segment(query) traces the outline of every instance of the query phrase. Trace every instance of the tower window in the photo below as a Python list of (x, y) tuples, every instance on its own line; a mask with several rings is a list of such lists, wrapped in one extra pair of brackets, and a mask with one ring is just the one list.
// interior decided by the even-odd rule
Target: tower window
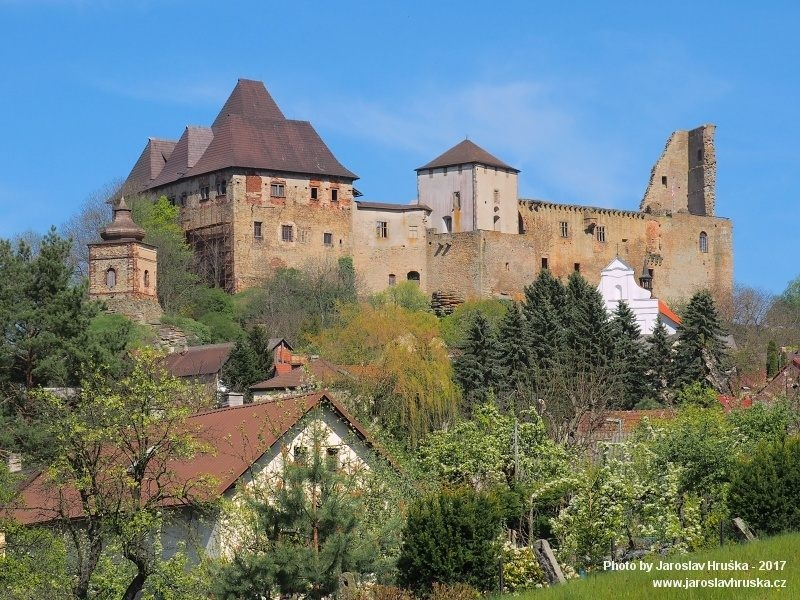
[(580, 263), (576, 263), (578, 262), (574, 263), (574, 271), (576, 272), (580, 272)]
[(396, 275), (394, 274), (389, 274), (388, 277), (388, 282), (390, 286), (394, 286), (396, 283)]
[(703, 151), (702, 149), (698, 149), (697, 152), (697, 160), (698, 162), (702, 161), (703, 157)]
[(416, 225), (410, 225), (408, 235), (409, 239), (417, 239), (418, 237), (418, 226)]
[(547, 257), (542, 257), (541, 262), (541, 268), (544, 269), (548, 269), (548, 266), (549, 262)]
[(605, 226), (598, 226), (595, 228), (596, 234), (596, 238), (598, 242), (606, 242), (606, 231)]
[(331, 189), (331, 201), (334, 202), (338, 202), (338, 189), (334, 188), (335, 189)]
[(447, 175), (448, 169), (446, 166), (444, 167), (443, 168), (443, 175)]
[(499, 204), (499, 191), (498, 189), (494, 189), (493, 196), (494, 202), (495, 204)]
[(385, 221), (376, 221), (376, 238), (388, 238), (388, 223)]
[(462, 172), (462, 165), (458, 165), (458, 173), (461, 174)]
[(311, 200), (317, 200), (318, 198), (318, 188), (316, 187), (311, 187), (310, 190), (310, 196)]
[(443, 217), (444, 233), (451, 233), (452, 231), (452, 217), (448, 216), (444, 216), (446, 217)]
[(281, 225), (281, 240), (284, 242), (294, 242), (294, 227), (291, 225)]
[(204, 201), (208, 200), (209, 198), (210, 189), (208, 185), (205, 185), (200, 187), (200, 198), (203, 202)]
[(255, 221), (253, 224), (253, 234), (255, 239), (262, 239), (262, 222)]
[(332, 247), (333, 246), (333, 242), (332, 233), (328, 232), (324, 232), (323, 235), (323, 240), (324, 246), (328, 247)]
[(145, 270), (143, 276), (143, 281), (145, 289), (150, 287), (150, 275), (148, 270)]
[(454, 210), (459, 209), (461, 209), (461, 196), (460, 191), (457, 191), (453, 192), (453, 208)]
[(667, 176), (662, 176), (661, 179), (662, 186), (666, 187), (667, 185)]
[(564, 221), (563, 221), (561, 222), (560, 223), (560, 233), (561, 237), (565, 238), (569, 237), (569, 231), (568, 222)]
[(106, 285), (110, 290), (116, 286), (116, 272), (114, 268), (109, 268), (106, 272)]
[(216, 190), (217, 196), (225, 196), (227, 193), (227, 180), (223, 178), (217, 180), (216, 185)]
[(708, 235), (704, 231), (699, 234), (699, 249), (701, 253), (708, 253)]

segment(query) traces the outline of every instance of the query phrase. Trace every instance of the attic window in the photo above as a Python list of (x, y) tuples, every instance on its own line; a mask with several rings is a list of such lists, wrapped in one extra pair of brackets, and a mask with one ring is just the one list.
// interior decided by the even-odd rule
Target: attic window
[(223, 178), (216, 180), (216, 192), (217, 196), (226, 196), (227, 192), (227, 180)]
[(446, 166), (442, 169), (443, 175), (447, 175), (448, 171), (448, 167)]
[(303, 465), (307, 464), (308, 450), (305, 446), (296, 446), (293, 451), (295, 463)]
[(205, 201), (209, 199), (210, 187), (207, 185), (200, 187), (200, 199), (201, 201)]
[(458, 173), (461, 174), (462, 172), (462, 165), (458, 165)]
[(662, 186), (666, 187), (667, 185), (667, 176), (662, 176), (661, 179)]
[(310, 196), (311, 200), (318, 200), (318, 187), (311, 187), (310, 190)]

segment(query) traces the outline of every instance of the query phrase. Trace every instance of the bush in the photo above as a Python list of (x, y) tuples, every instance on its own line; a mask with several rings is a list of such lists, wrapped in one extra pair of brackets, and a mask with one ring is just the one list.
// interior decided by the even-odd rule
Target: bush
[(434, 583), (451, 584), (465, 583), (479, 590), (490, 590), (495, 584), (498, 572), (500, 547), (498, 539), (501, 519), (500, 511), (496, 501), (487, 495), (468, 488), (441, 491), (418, 500), (410, 509), (403, 533), (403, 541), (398, 562), (398, 579), (401, 585), (424, 595), (431, 593)]
[(800, 437), (795, 436), (778, 442), (760, 444), (749, 458), (742, 461), (733, 472), (728, 502), (731, 516), (743, 518), (751, 528), (763, 535), (773, 535), (784, 532), (800, 530), (800, 508), (797, 504), (797, 499), (800, 495)]
[(540, 587), (545, 587), (547, 583), (546, 577), (532, 549), (528, 547), (517, 547), (507, 542), (502, 548), (504, 592), (511, 592)]

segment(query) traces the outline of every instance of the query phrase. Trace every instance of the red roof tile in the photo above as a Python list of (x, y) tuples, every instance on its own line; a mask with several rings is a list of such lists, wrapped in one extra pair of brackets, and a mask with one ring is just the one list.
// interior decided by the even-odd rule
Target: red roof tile
[[(181, 486), (190, 485), (210, 476), (214, 484), (211, 488), (196, 486), (196, 492), (202, 497), (218, 497), (233, 486), (238, 479), (310, 410), (324, 402), (345, 421), (363, 442), (381, 452), (380, 448), (357, 420), (350, 415), (345, 408), (324, 391), (273, 401), (220, 409), (190, 416), (186, 422), (186, 430), (193, 433), (198, 441), (208, 446), (208, 451), (202, 452), (190, 459), (171, 461), (168, 465), (172, 481)], [(57, 518), (59, 504), (55, 488), (49, 484), (41, 473), (25, 487), (21, 495), (21, 506), (10, 510), (11, 515), (24, 524), (47, 522)], [(79, 518), (82, 514), (75, 490), (62, 490), (66, 512), (72, 518)], [(394, 466), (390, 456), (384, 455), (385, 459)], [(165, 504), (181, 504), (176, 500)]]
[(162, 140), (154, 138), (149, 138), (147, 144), (126, 180), (126, 188), (123, 193), (138, 193), (149, 188), (154, 180), (158, 177), (168, 160), (177, 142), (169, 140)]
[(172, 376), (179, 377), (195, 377), (205, 375), (212, 375), (220, 372), (223, 366), (227, 361), (234, 346), (233, 342), (189, 347), (185, 351), (168, 354), (164, 359), (165, 367)]
[(663, 300), (659, 299), (658, 301), (659, 309), (659, 313), (664, 315), (671, 320), (677, 325), (681, 325), (681, 318), (675, 313), (671, 310)]
[(430, 169), (451, 166), (469, 164), (477, 164), (511, 170), (515, 172), (519, 172), (519, 170), (512, 167), (501, 161), (468, 139), (459, 143), (438, 157), (423, 166), (416, 169), (418, 171), (425, 169)]
[(295, 389), (315, 382), (327, 383), (344, 374), (344, 370), (332, 363), (324, 359), (311, 359), (305, 365), (296, 367), (288, 372), (277, 375), (267, 380), (252, 385), (249, 389), (254, 390)]

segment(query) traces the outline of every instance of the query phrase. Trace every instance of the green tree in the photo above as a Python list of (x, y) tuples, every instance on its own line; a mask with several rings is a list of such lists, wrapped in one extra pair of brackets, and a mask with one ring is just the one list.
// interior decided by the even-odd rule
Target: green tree
[(665, 405), (669, 399), (670, 383), (672, 371), (672, 361), (673, 353), (672, 344), (669, 339), (667, 329), (659, 317), (654, 328), (643, 360), (646, 374), (645, 380), (649, 397)]
[(779, 372), (779, 355), (777, 346), (774, 340), (769, 340), (767, 347), (767, 354), (766, 373), (767, 379), (772, 379)]
[(459, 488), (451, 490), (444, 490), (422, 498), (411, 505), (408, 514), (398, 564), (400, 584), (417, 592), (429, 593), (434, 583), (452, 584), (466, 583), (482, 591), (489, 591), (495, 584), (499, 568), (500, 546), (498, 536), (500, 532), (501, 514), (497, 501), (488, 495), (469, 488)]
[(440, 323), (441, 336), (450, 348), (459, 348), (465, 343), (468, 331), (477, 313), (481, 313), (494, 327), (498, 326), (500, 320), (505, 314), (508, 308), (508, 303), (498, 299), (468, 300), (458, 305), (452, 313), (441, 318)]
[(392, 286), (383, 291), (371, 296), (369, 302), (375, 306), (382, 306), (388, 304), (399, 306), (412, 311), (426, 311), (430, 310), (430, 302), (428, 298), (421, 290), (417, 282), (405, 281)]
[(626, 409), (631, 409), (646, 395), (644, 351), (642, 344), (640, 330), (633, 312), (625, 301), (621, 300), (618, 305), (611, 323), (614, 348), (614, 359), (619, 366), (621, 372), (622, 400), (620, 407)]
[(482, 314), (477, 313), (470, 328), (464, 345), (461, 349), (462, 353), (454, 362), (454, 371), (456, 380), (463, 390), (466, 406), (468, 413), (473, 403), (485, 401), (488, 395), (499, 389), (501, 380), (500, 351), (496, 336), (489, 322)]
[[(202, 447), (184, 427), (185, 419), (199, 402), (183, 382), (168, 375), (161, 364), (161, 354), (145, 348), (132, 354), (126, 375), (118, 379), (110, 379), (100, 371), (87, 374), (75, 396), (41, 391), (35, 396), (43, 408), (55, 449), (51, 467), (41, 476), (47, 480), (46, 487), (53, 495), (51, 499), (61, 517), (60, 522), (72, 542), (71, 554), (74, 558), (73, 594), (77, 598), (88, 598), (90, 581), (108, 541), (117, 540), (124, 556), (135, 568), (123, 595), (123, 600), (132, 600), (143, 587), (155, 568), (156, 556), (153, 545), (160, 525), (162, 503), (169, 498), (191, 503), (206, 491), (203, 481), (182, 481), (175, 473), (175, 461), (192, 457)], [(77, 495), (76, 504), (68, 499)], [(74, 519), (75, 514), (81, 514), (81, 520)]]
[(300, 594), (316, 599), (329, 596), (338, 590), (339, 575), (343, 572), (370, 572), (375, 559), (374, 546), (364, 542), (365, 533), (360, 525), (358, 516), (363, 509), (354, 488), (349, 485), (353, 478), (332, 468), (321, 444), (322, 432), (317, 432), (313, 437), (313, 444), (306, 452), (295, 455), (294, 460), (285, 459), (279, 484), (246, 496), (246, 509), (252, 516), (251, 528), (244, 533), (245, 549), (235, 554), (231, 562), (221, 568), (217, 581), (217, 595), (224, 599), (268, 597), (276, 590), (285, 595)]
[(516, 303), (508, 309), (505, 315), (500, 321), (498, 329), (498, 341), (499, 371), (498, 395), (502, 401), (507, 397), (511, 399), (512, 407), (516, 408), (518, 395), (524, 395), (530, 388), (530, 363), (529, 348), (526, 343), (526, 325), (520, 306)]
[(695, 294), (689, 302), (678, 331), (678, 338), (675, 348), (673, 376), (677, 387), (694, 382), (701, 382), (709, 385), (718, 391), (726, 391), (728, 387), (725, 371), (727, 364), (727, 350), (724, 338), (725, 334), (716, 310), (713, 299), (708, 291), (702, 291)]
[(607, 364), (613, 359), (613, 336), (608, 315), (599, 292), (591, 286), (579, 272), (572, 272), (569, 277), (566, 289), (568, 308), (567, 338), (566, 343), (571, 362), (583, 369), (596, 365), (601, 366)]
[(234, 391), (249, 395), (249, 387), (253, 384), (267, 379), (272, 366), (271, 354), (268, 348), (268, 340), (264, 328), (255, 326), (245, 335), (239, 337), (222, 372), (222, 379), (226, 386)]
[(525, 288), (525, 300), (522, 309), (527, 327), (527, 342), (530, 359), (536, 377), (561, 360), (566, 340), (565, 326), (567, 306), (566, 291), (561, 283), (545, 269), (530, 286)]

